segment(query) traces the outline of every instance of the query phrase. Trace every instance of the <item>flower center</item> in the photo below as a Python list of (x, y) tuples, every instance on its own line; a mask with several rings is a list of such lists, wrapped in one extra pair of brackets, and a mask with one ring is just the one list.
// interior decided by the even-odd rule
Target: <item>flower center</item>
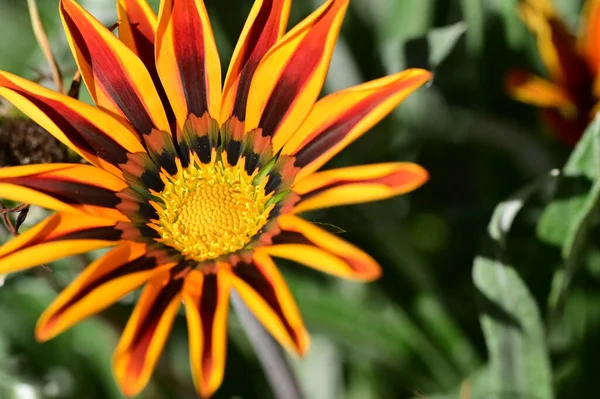
[(264, 194), (264, 181), (261, 185), (253, 183), (254, 177), (247, 174), (243, 167), (226, 165), (219, 161), (207, 164), (193, 162), (174, 176), (165, 177), (165, 189), (157, 195), (161, 202), (152, 203), (157, 211), (159, 219), (154, 226), (160, 234), (162, 243), (175, 248), (188, 257), (197, 261), (212, 259), (244, 248), (266, 223), (270, 211), (274, 205), (268, 203), (271, 195)]

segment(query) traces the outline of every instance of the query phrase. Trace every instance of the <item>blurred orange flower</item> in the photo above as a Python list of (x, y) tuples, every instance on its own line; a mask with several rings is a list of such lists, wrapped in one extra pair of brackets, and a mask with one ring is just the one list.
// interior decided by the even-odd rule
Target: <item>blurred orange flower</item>
[(543, 78), (522, 70), (513, 70), (509, 72), (506, 82), (508, 91), (515, 99), (541, 108), (543, 117), (559, 139), (571, 145), (577, 142), (596, 110), (600, 96), (600, 82), (598, 78), (600, 66), (600, 0), (587, 0), (582, 15), (582, 25), (578, 36), (572, 34), (553, 6), (550, 0), (522, 0), (519, 5), (519, 12), (521, 17), (531, 31), (535, 33), (540, 56), (549, 78)]

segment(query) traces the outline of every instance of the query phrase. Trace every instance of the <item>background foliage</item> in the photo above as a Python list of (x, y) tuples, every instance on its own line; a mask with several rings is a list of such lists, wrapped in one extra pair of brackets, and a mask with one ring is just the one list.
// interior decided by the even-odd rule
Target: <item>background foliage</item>
[[(306, 359), (290, 359), (307, 399), (349, 398), (508, 399), (597, 398), (598, 359), (600, 355), (600, 234), (597, 209), (600, 196), (600, 122), (594, 122), (574, 151), (553, 138), (538, 119), (536, 110), (508, 99), (503, 88), (503, 77), (511, 66), (524, 66), (544, 74), (533, 39), (516, 14), (516, 0), (352, 0), (324, 91), (328, 92), (414, 66), (427, 67), (436, 72), (433, 84), (410, 97), (399, 109), (331, 162), (331, 166), (402, 160), (416, 160), (431, 172), (431, 182), (413, 194), (378, 203), (314, 212), (312, 219), (341, 227), (343, 236), (371, 253), (383, 266), (385, 277), (369, 286), (340, 281), (288, 264), (281, 264), (312, 335), (312, 347)], [(0, 292), (0, 398), (122, 398), (110, 375), (110, 355), (135, 300), (135, 295), (48, 343), (40, 344), (33, 339), (34, 322), (44, 308), (90, 259), (80, 256), (51, 264), (53, 273), (41, 268), (9, 277)], [(0, 68), (32, 78), (49, 72), (32, 33), (25, 0), (0, 0)], [(264, 374), (236, 316), (231, 317), (226, 377), (216, 398), (266, 398), (273, 397)], [(179, 319), (152, 381), (140, 398), (193, 398), (184, 319)], [(248, 0), (206, 0), (223, 61), (227, 62), (252, 2)], [(37, 1), (58, 60), (70, 77), (75, 69), (58, 17), (58, 0)], [(83, 0), (79, 1), (107, 25), (116, 22), (114, 0)], [(575, 0), (554, 1), (568, 22), (576, 26), (581, 4)], [(294, 0), (291, 22), (297, 22), (319, 4), (321, 0)], [(44, 210), (31, 208), (25, 227), (44, 217)], [(8, 233), (0, 230), (0, 240), (8, 239)]]

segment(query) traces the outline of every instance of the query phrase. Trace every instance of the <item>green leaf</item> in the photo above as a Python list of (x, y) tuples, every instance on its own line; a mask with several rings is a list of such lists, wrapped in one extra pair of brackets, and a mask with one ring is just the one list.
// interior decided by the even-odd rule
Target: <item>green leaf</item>
[[(419, 36), (424, 34), (432, 26), (435, 16), (436, 0), (422, 0), (417, 4), (410, 2), (404, 2), (400, 1), (394, 2), (389, 2), (381, 7), (382, 9), (378, 15), (377, 28), (383, 40), (392, 40)], [(361, 0), (366, 3), (373, 8), (373, 1), (369, 1)]]
[(531, 196), (547, 184), (548, 178), (543, 178), (521, 190), (510, 199), (501, 203), (496, 207), (488, 226), (488, 232), (483, 249), (474, 262), (473, 277), (481, 308), (480, 321), (488, 350), (488, 364), (465, 380), (453, 392), (425, 398), (453, 399), (472, 398), (501, 399), (553, 399), (552, 376), (549, 358), (542, 321), (535, 300), (507, 257), (507, 238), (515, 219)]
[(458, 22), (458, 23), (442, 27), (430, 29), (424, 34), (403, 36), (403, 35), (394, 36), (385, 41), (382, 47), (383, 56), (385, 63), (390, 73), (404, 68), (417, 66), (429, 69), (434, 69), (446, 59), (455, 48), (457, 44), (467, 30), (465, 22)]
[(597, 118), (590, 126), (574, 150), (566, 165), (557, 177), (557, 188), (555, 198), (545, 209), (538, 225), (538, 236), (543, 240), (552, 244), (562, 247), (564, 258), (568, 257), (572, 251), (575, 239), (580, 229), (597, 204), (600, 192), (600, 119)]
[(483, 367), (483, 368), (461, 382), (460, 386), (451, 393), (424, 395), (420, 393), (412, 399), (478, 399), (482, 398), (491, 399), (518, 399), (518, 396), (507, 394), (503, 396), (499, 393), (493, 394), (490, 392), (489, 381), (489, 367)]
[(537, 228), (538, 236), (544, 241), (561, 247), (562, 256), (565, 261), (561, 281), (551, 295), (551, 307), (555, 312), (561, 310), (570, 284), (581, 262), (581, 257), (584, 252), (592, 228), (597, 218), (598, 208), (600, 200), (600, 118), (596, 117), (577, 145), (563, 170), (558, 174), (556, 184), (556, 192), (554, 198), (544, 211)]
[(519, 0), (493, 0), (490, 5), (496, 9), (503, 20), (505, 30), (504, 31), (507, 43), (511, 49), (516, 49), (521, 47), (525, 44), (529, 34), (517, 12), (518, 8)]
[(469, 28), (466, 34), (467, 47), (470, 53), (481, 53), (484, 44), (485, 32), (485, 16), (483, 2), (476, 0), (461, 0), (461, 7), (464, 15), (465, 21), (469, 27)]
[(499, 260), (480, 256), (475, 259), (474, 278), (475, 284), (485, 298), (495, 305), (490, 310), (481, 314), (480, 319), (489, 353), (489, 372), (486, 396), (473, 396), (491, 398), (527, 398), (550, 399), (554, 397), (552, 389), (552, 377), (541, 318), (533, 297), (513, 267)]
[(475, 258), (473, 276), (475, 285), (481, 297), (482, 311), (480, 319), (489, 353), (489, 360), (486, 393), (480, 392), (472, 397), (501, 398), (526, 398), (549, 399), (553, 398), (551, 370), (541, 318), (534, 299), (517, 272), (506, 258), (505, 240), (516, 217), (523, 207), (527, 199), (539, 185), (535, 184), (528, 187), (512, 199), (499, 204), (495, 211), (489, 226), (489, 235), (484, 252)]
[(429, 50), (429, 67), (434, 68), (447, 58), (452, 51), (456, 46), (458, 42), (467, 30), (467, 25), (463, 22), (459, 22), (452, 25), (431, 29), (427, 35), (427, 39)]

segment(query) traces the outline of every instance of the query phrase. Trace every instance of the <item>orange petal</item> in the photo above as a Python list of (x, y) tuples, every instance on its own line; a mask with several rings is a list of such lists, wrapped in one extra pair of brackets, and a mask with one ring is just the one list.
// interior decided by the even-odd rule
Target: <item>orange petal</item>
[(300, 200), (294, 208), (294, 213), (335, 206), (360, 203), (374, 201), (388, 198), (409, 192), (417, 188), (426, 182), (429, 176), (426, 170), (414, 163), (383, 163), (371, 165), (357, 166), (330, 170), (313, 174), (299, 181), (294, 184), (293, 191), (300, 195)]
[(585, 5), (582, 15), (581, 29), (579, 46), (582, 52), (585, 56), (589, 67), (595, 77), (593, 90), (596, 97), (600, 97), (600, 0), (588, 0)]
[(553, 0), (518, 0), (522, 3), (525, 3), (529, 6), (548, 18), (556, 18), (557, 14), (556, 10), (553, 4)]
[(597, 75), (600, 69), (600, 0), (587, 0), (583, 9), (580, 36), (580, 47), (587, 58), (588, 64), (594, 75)]
[(141, 296), (127, 324), (117, 347), (113, 360), (113, 368), (115, 377), (125, 396), (135, 396), (146, 386), (162, 351), (181, 303), (181, 292), (183, 280), (172, 280), (169, 272), (164, 272), (150, 281)]
[(277, 341), (281, 343), (286, 349), (297, 353), (301, 355), (305, 353), (309, 346), (309, 337), (295, 302), (284, 279), (270, 257), (264, 253), (254, 253), (252, 263), (239, 262), (231, 268), (233, 286), (250, 309)]
[(105, 218), (95, 217), (77, 213), (58, 212), (23, 233), (12, 239), (0, 247), (0, 274), (22, 270), (68, 256), (83, 253), (91, 250), (109, 246), (120, 240), (120, 232), (114, 228), (116, 221)]
[(229, 276), (223, 273), (211, 274), (204, 274), (198, 271), (192, 271), (186, 278), (183, 294), (188, 327), (190, 359), (194, 383), (201, 397), (210, 397), (222, 383), (224, 371), (226, 354), (227, 322), (230, 288)]
[(516, 100), (544, 108), (553, 108), (562, 109), (572, 114), (576, 112), (576, 107), (569, 94), (560, 86), (554, 83), (520, 70), (513, 70), (507, 75), (506, 82), (507, 90)]
[(89, 162), (118, 176), (123, 176), (116, 165), (127, 161), (127, 153), (143, 152), (144, 149), (134, 133), (107, 113), (94, 107), (31, 82), (6, 72), (0, 72), (0, 96), (2, 96), (64, 144), (78, 153)]
[(576, 40), (570, 33), (562, 20), (558, 16), (548, 1), (532, 0), (526, 0), (519, 3), (519, 12), (526, 25), (535, 33), (539, 52), (543, 62), (552, 80), (562, 86), (580, 89), (591, 83), (589, 74), (583, 59), (577, 50)]
[(302, 168), (296, 178), (298, 180), (318, 169), (336, 154), (382, 119), (388, 114), (412, 92), (431, 79), (431, 73), (421, 69), (410, 69), (399, 73), (372, 81), (338, 92), (329, 95), (317, 102), (305, 121), (293, 135), (284, 148), (282, 153), (291, 155), (296, 157), (295, 166)]
[(160, 264), (156, 258), (147, 255), (147, 249), (145, 244), (129, 242), (124, 242), (91, 264), (67, 287), (41, 316), (36, 327), (36, 338), (42, 342), (50, 339), (84, 319), (104, 309), (149, 280), (152, 276), (173, 265), (174, 264)]
[(133, 125), (141, 137), (154, 129), (170, 131), (165, 112), (150, 75), (140, 58), (96, 19), (72, 0), (61, 0), (60, 5), (61, 16), (70, 46), (83, 78), (93, 99), (99, 107), (113, 112), (123, 117)]
[(36, 205), (50, 209), (74, 212), (81, 211), (92, 215), (122, 220), (127, 220), (119, 211), (113, 209), (120, 201), (116, 194), (128, 185), (119, 178), (94, 166), (79, 164), (37, 164), (21, 166), (0, 168), (0, 198)]
[(158, 73), (155, 60), (155, 39), (158, 22), (156, 16), (146, 0), (118, 0), (119, 34), (121, 41), (137, 55), (144, 64), (150, 75), (161, 100), (169, 123), (173, 122), (175, 118)]
[(257, 68), (251, 83), (248, 98), (253, 99), (247, 105), (246, 116), (247, 130), (260, 127), (264, 136), (273, 136), (274, 150), (277, 151), (308, 115), (321, 91), (326, 76), (333, 50), (349, 0), (329, 0), (290, 31), (270, 49)]
[(284, 33), (287, 25), (291, 3), (291, 0), (259, 0), (255, 1), (232, 56), (224, 86), (221, 110), (221, 124), (232, 116), (236, 116), (239, 120), (243, 120), (245, 116), (250, 84), (259, 63), (266, 53)]
[(162, 82), (174, 111), (180, 128), (182, 128), (189, 114), (202, 117), (206, 111), (213, 117), (218, 118), (221, 98), (221, 70), (219, 57), (213, 33), (203, 0), (166, 0), (161, 3), (156, 39), (156, 64)]
[(260, 248), (256, 250), (265, 252), (273, 256), (288, 259), (330, 274), (354, 280), (369, 281), (378, 278), (381, 273), (381, 269), (374, 259), (359, 249), (343, 240), (311, 223), (292, 215), (287, 214), (279, 217), (277, 222), (282, 231), (281, 235), (273, 237), (273, 245)]
[(139, 57), (147, 68), (155, 67), (154, 52), (154, 43), (157, 24), (157, 20), (156, 16), (146, 0), (118, 0), (117, 9), (119, 21), (118, 31), (120, 40)]

